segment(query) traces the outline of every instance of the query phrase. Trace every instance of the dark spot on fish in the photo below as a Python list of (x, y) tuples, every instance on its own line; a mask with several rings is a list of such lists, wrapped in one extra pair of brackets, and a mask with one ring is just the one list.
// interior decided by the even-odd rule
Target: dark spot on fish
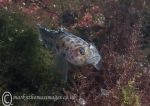
[(75, 42), (71, 41), (71, 44)]
[(68, 48), (71, 50), (72, 50), (72, 47)]
[(64, 40), (69, 41), (70, 41), (70, 38), (67, 38)]
[(75, 36), (70, 36), (73, 38), (78, 38)]
[(64, 53), (61, 54), (63, 55), (61, 56), (66, 57), (66, 54)]
[(75, 57), (78, 57), (78, 53), (76, 53), (78, 52), (74, 53)]
[(56, 49), (59, 50), (61, 48), (57, 45), (56, 44)]
[(78, 43), (77, 45), (73, 46), (75, 47), (80, 46)]
[(77, 43), (80, 43), (82, 41), (78, 40)]
[(83, 42), (83, 45), (87, 44), (85, 43), (87, 42)]
[(66, 37), (67, 36), (61, 35), (59, 39), (62, 39)]
[(74, 59), (73, 55), (72, 57), (71, 55), (71, 59)]
[(80, 61), (82, 62), (83, 60), (81, 57)]
[(65, 42), (63, 42), (62, 45), (62, 47), (65, 47)]
[(70, 50), (69, 49), (69, 47), (65, 48), (66, 51)]
[(74, 63), (77, 63), (76, 59), (75, 61), (74, 59)]

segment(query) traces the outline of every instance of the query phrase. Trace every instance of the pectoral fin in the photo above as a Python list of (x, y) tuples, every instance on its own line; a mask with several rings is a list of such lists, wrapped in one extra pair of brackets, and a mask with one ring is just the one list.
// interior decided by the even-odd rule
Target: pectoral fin
[(59, 68), (60, 72), (60, 73), (62, 76), (62, 78), (61, 79), (66, 82), (68, 79), (68, 73), (69, 67), (68, 63), (63, 56), (64, 55), (61, 55), (57, 56), (57, 64)]

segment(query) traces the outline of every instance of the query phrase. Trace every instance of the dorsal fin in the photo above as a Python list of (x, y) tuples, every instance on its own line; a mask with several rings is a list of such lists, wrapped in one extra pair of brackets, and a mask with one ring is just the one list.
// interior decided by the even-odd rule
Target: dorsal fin
[(58, 31), (60, 30), (52, 30), (42, 26), (40, 24), (36, 25), (38, 26), (39, 31), (42, 37), (43, 36), (49, 36), (53, 38), (55, 36), (50, 36), (52, 35), (56, 35), (61, 32)]
[(42, 41), (45, 46), (50, 49), (53, 49), (55, 44), (55, 40), (58, 36), (59, 31), (57, 30), (52, 30), (42, 26), (39, 24), (37, 24), (39, 33), (39, 40)]

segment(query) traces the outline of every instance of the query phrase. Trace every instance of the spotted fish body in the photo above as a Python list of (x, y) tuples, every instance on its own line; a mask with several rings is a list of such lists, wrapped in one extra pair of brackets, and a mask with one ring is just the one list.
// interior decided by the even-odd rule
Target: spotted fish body
[(72, 34), (63, 29), (53, 30), (48, 29), (39, 25), (39, 30), (41, 37), (42, 42), (49, 48), (54, 50), (53, 51), (56, 53), (57, 57), (58, 55), (62, 55), (65, 59), (66, 60), (71, 63), (75, 65), (80, 66), (84, 65), (89, 64), (93, 65), (98, 71), (100, 67), (100, 65), (99, 65), (101, 58), (101, 57), (98, 51), (94, 45), (95, 44), (89, 43), (79, 37)]

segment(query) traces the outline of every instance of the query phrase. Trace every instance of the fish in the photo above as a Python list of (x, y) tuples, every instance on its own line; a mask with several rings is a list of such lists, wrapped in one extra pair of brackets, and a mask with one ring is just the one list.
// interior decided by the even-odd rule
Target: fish
[[(75, 35), (71, 33), (64, 28), (60, 28), (55, 30), (47, 28), (39, 24), (38, 25), (38, 30), (40, 34), (40, 40), (47, 48), (52, 50), (56, 56), (57, 57), (62, 57), (61, 59), (70, 63), (76, 66), (92, 65), (93, 66), (98, 70), (100, 70), (101, 64), (100, 66), (101, 60), (101, 56), (99, 52), (94, 44), (95, 43), (88, 42), (84, 40), (78, 36)], [(63, 58), (65, 59), (62, 59)]]

